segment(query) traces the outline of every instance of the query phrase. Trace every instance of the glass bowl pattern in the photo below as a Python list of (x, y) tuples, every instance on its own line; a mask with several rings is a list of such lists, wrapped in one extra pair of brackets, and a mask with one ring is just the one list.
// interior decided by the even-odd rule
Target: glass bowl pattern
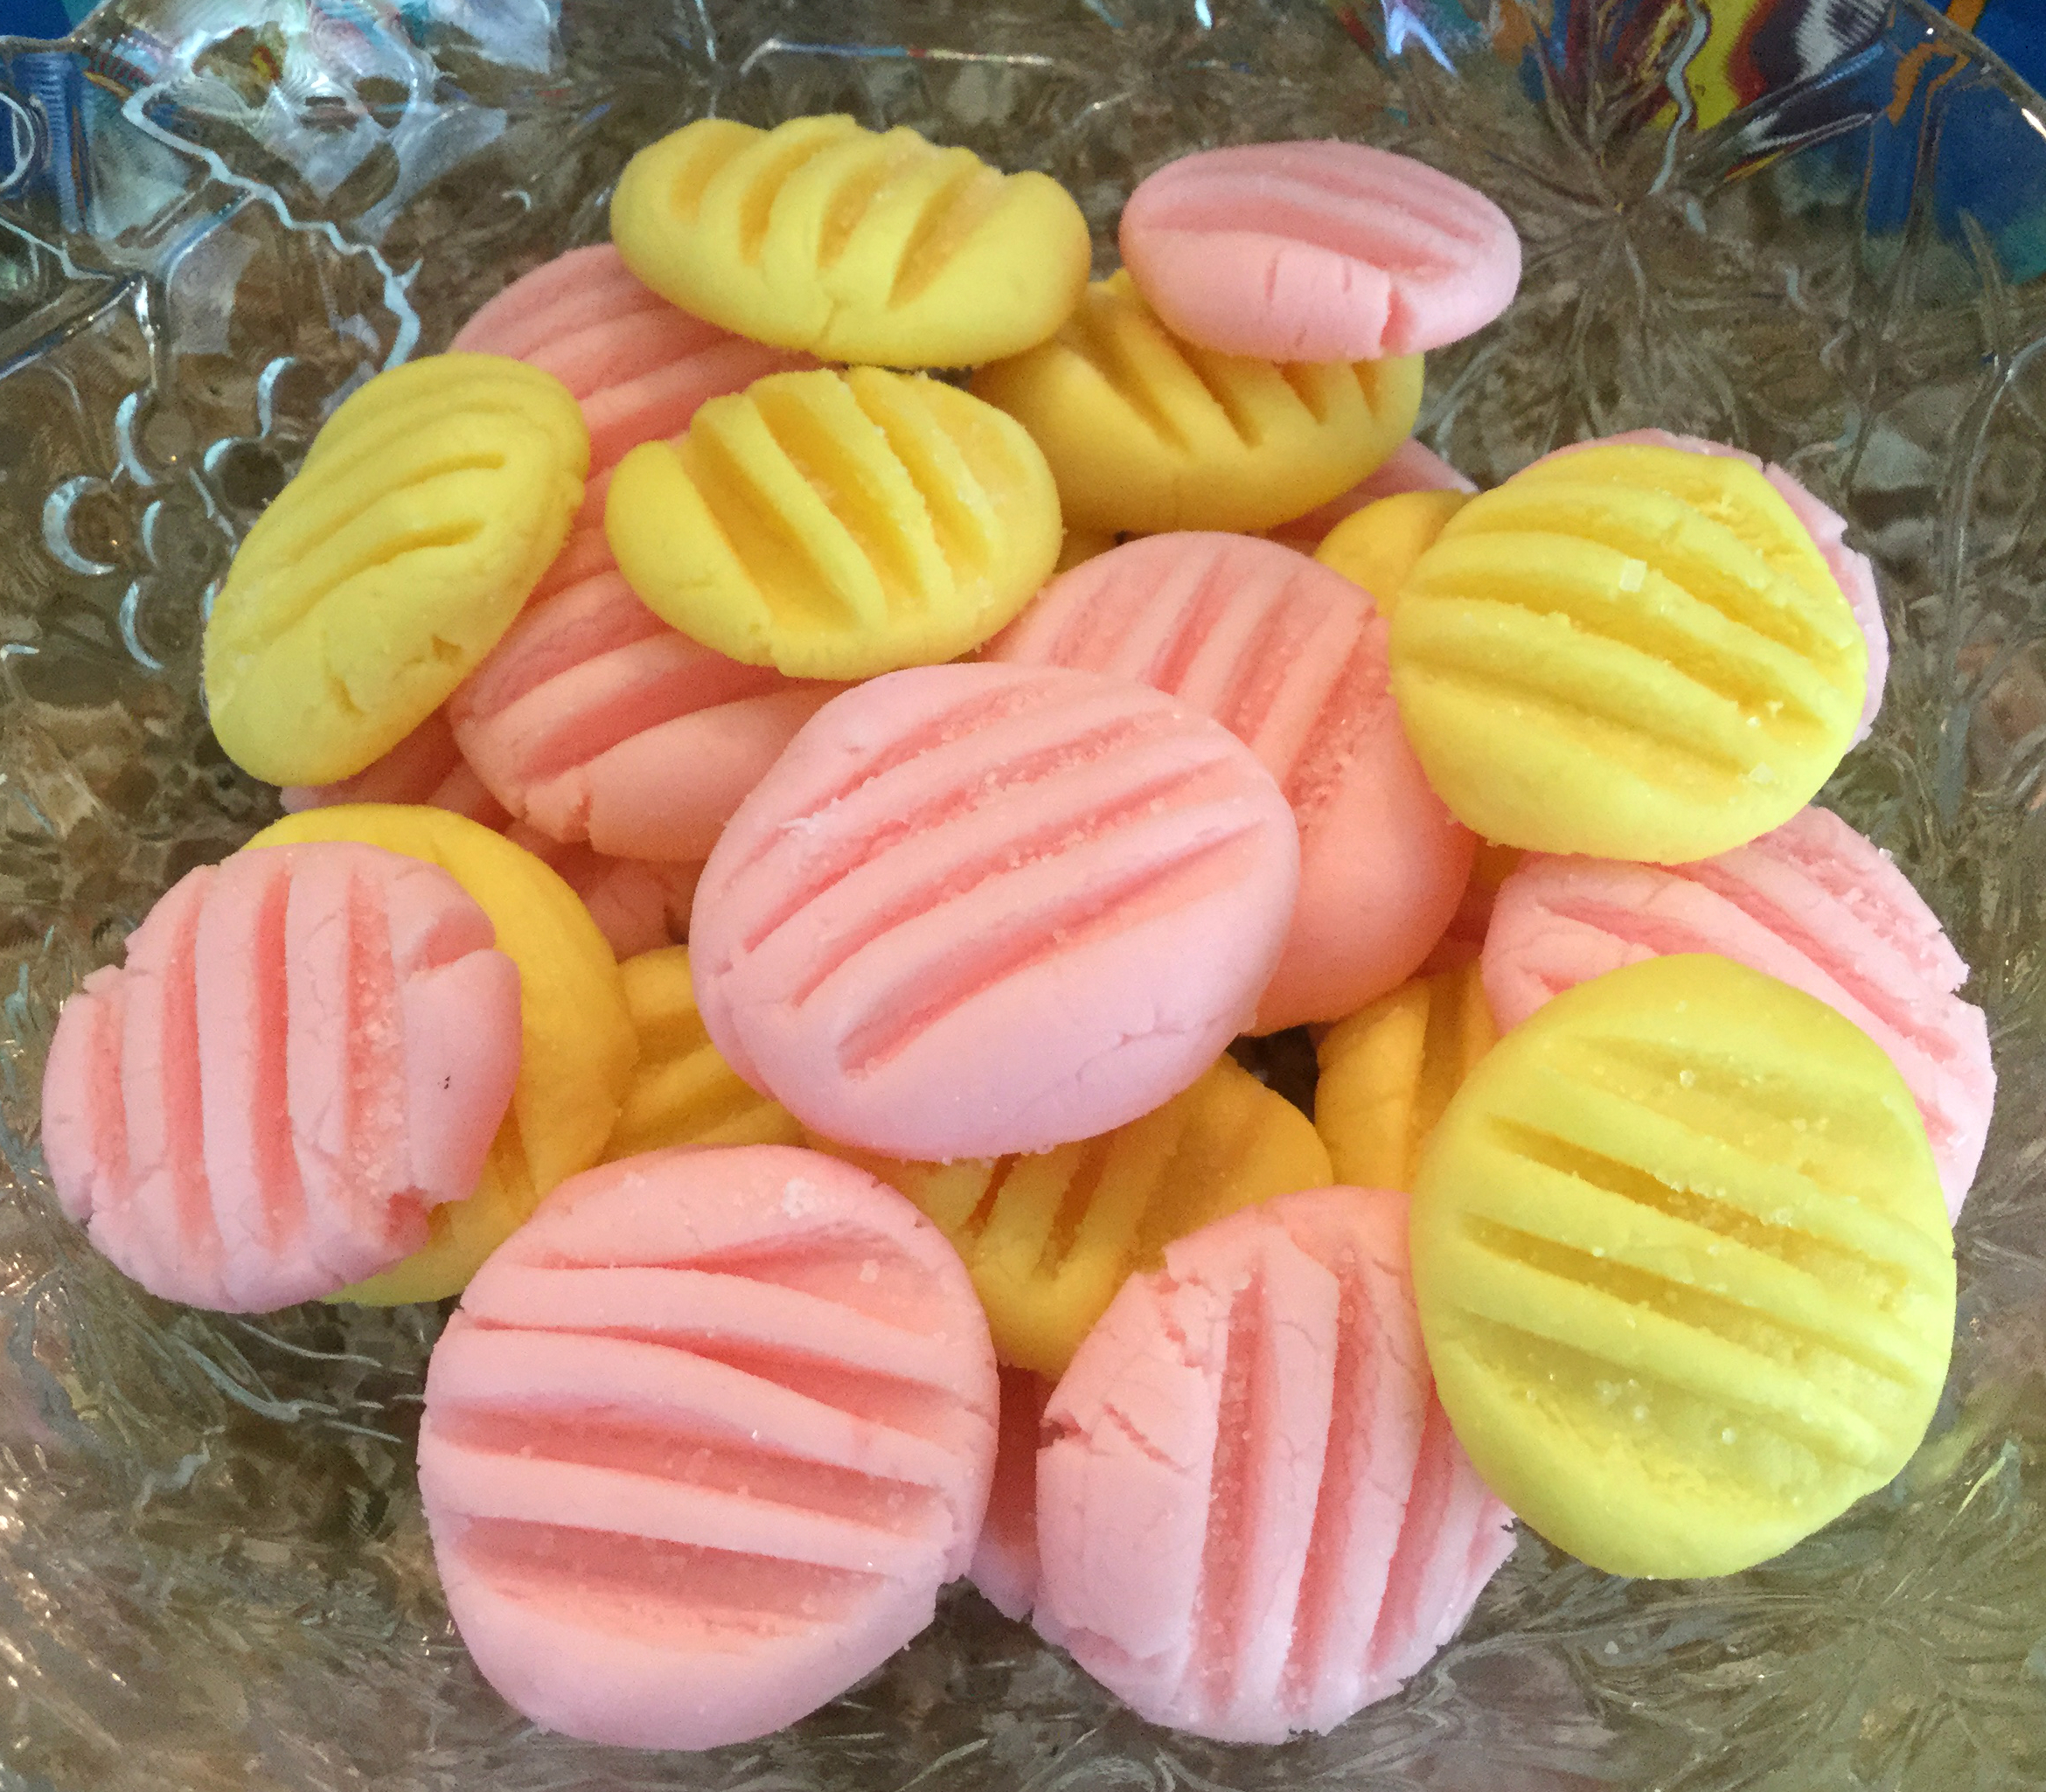
[[(1973, 36), (1915, 0), (1561, 1), (1068, 0), (115, 0), (61, 44), (0, 38), (0, 1779), (30, 1789), (903, 1789), (1164, 1792), (1172, 1788), (1683, 1792), (1987, 1792), (2046, 1784), (2046, 108), (2010, 64), (2046, 49), (2033, 0), (1954, 0)], [(1261, 1752), (1215, 1747), (1147, 1729), (1054, 1653), (960, 1588), (931, 1631), (850, 1696), (782, 1736), (700, 1757), (629, 1755), (533, 1732), (475, 1676), (439, 1599), (413, 1480), (410, 1448), (437, 1310), (305, 1308), (246, 1322), (153, 1302), (90, 1254), (53, 1207), (36, 1144), (38, 1078), (59, 1003), (180, 872), (227, 851), (274, 813), (275, 799), (219, 755), (196, 697), (199, 624), (236, 539), (296, 464), (323, 414), (372, 370), (444, 344), (464, 314), (520, 270), (603, 233), (609, 185), (634, 147), (708, 110), (761, 122), (826, 108), (901, 123), (1060, 177), (1082, 200), (1110, 266), (1116, 213), (1134, 179), (1174, 154), (1213, 143), (1333, 133), (1415, 151), (1499, 198), (1525, 235), (1527, 281), (1504, 321), (1430, 363), (1423, 434), (1474, 477), (1491, 483), (1558, 441), (1647, 424), (1721, 437), (1782, 460), (1848, 517), (1879, 569), (1896, 652), (1883, 715), (1826, 798), (1898, 857), (1953, 933), (1991, 1018), (2002, 1087), (1988, 1158), (1959, 1226), (1962, 1319), (1949, 1392), (1929, 1441), (1900, 1481), (1778, 1562), (1710, 1584), (1624, 1582), (1571, 1564), (1527, 1534), (1461, 1636), (1402, 1694), (1330, 1735)]]

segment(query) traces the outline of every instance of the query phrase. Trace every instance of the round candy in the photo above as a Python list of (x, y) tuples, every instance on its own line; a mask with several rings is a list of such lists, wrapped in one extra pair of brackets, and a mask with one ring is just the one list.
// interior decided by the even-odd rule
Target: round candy
[[(981, 1299), (1000, 1360), (1049, 1375), (1058, 1375), (1131, 1272), (1154, 1267), (1166, 1243), (1239, 1207), (1290, 1191), (1327, 1184), (1331, 1158), (1306, 1115), (1226, 1055), (1188, 1088), (1154, 1111), (1104, 1135), (1037, 1154), (918, 1163), (859, 1153), (852, 1160), (908, 1197), (959, 1251)], [(816, 1148), (846, 1155), (846, 1149), (813, 1137)]]
[(1120, 224), (1120, 252), (1141, 293), (1170, 329), (1190, 343), (1225, 353), (1285, 361), (1356, 360), (1416, 353), (1456, 341), (1493, 320), (1510, 303), (1519, 282), (1521, 249), (1512, 223), (1497, 205), (1466, 184), (1406, 156), (1359, 144), (1327, 140), (1234, 146), (1185, 156), (1148, 175), (1130, 197)]
[(596, 1161), (619, 1109), (637, 1048), (615, 958), (584, 905), (567, 884), (533, 855), (463, 816), (430, 807), (361, 804), (317, 809), (286, 817), (254, 837), (257, 847), (320, 840), (357, 840), (438, 865), (476, 899), (495, 927), (498, 946), (518, 968), (521, 987), (519, 1068), (512, 1105), (468, 1199), (434, 1210), (426, 1243), (393, 1268), (343, 1291), (342, 1297), (373, 1305), (437, 1299), (460, 1290), (482, 1260), (526, 1218), (539, 1198), (561, 1179)]
[(1037, 1483), (1036, 1627), (1147, 1719), (1227, 1741), (1279, 1741), (1296, 1730), (1325, 1731), (1395, 1690), (1452, 1636), (1512, 1545), (1509, 1516), (1474, 1474), (1431, 1391), (1409, 1280), (1404, 1198), (1385, 1191), (1340, 1187), (1275, 1197), (1167, 1247), (1163, 1272), (1131, 1278), (1080, 1350), (1046, 1408)]
[(734, 809), (801, 726), (839, 687), (792, 682), (770, 667), (743, 665), (692, 641), (651, 614), (616, 571), (597, 575), (530, 605), (448, 704), (455, 737), (466, 760), (509, 811), (557, 841), (588, 844), (607, 856), (674, 863), (703, 860)]
[(843, 115), (794, 118), (766, 131), (728, 119), (700, 119), (638, 152), (626, 166), (611, 204), (612, 236), (636, 276), (685, 309), (757, 339), (836, 359), (901, 366), (962, 366), (1014, 353), (1047, 337), (1070, 313), (1085, 283), (1092, 252), (1086, 221), (1065, 189), (1040, 172), (1003, 175), (965, 149), (937, 148), (908, 128), (870, 133)]
[(733, 1071), (709, 1040), (695, 1002), (686, 948), (669, 946), (626, 959), (620, 965), (621, 980), (639, 1043), (638, 1059), (604, 1155), (607, 1162), (654, 1149), (681, 1145), (797, 1144), (804, 1143), (801, 1124), (778, 1103), (762, 1098)]
[(1421, 358), (1290, 363), (1218, 354), (1175, 339), (1145, 303), (1124, 273), (1089, 288), (1077, 312), (1053, 339), (1024, 354), (978, 369), (970, 389), (1023, 422), (1050, 463), (1067, 524), (1110, 531), (1151, 533), (1191, 529), (1259, 531), (1284, 522), (1336, 497), (1372, 470), (1409, 434), (1423, 385)]
[(987, 1498), (996, 1443), (997, 1379), (985, 1325), (957, 1255), (906, 1201), (852, 1167), (799, 1150), (765, 1146), (643, 1154), (566, 1184), (479, 1271), (434, 1351), (419, 1443), (420, 1488), (449, 1608), (483, 1675), (522, 1713), (545, 1727), (590, 1740), (647, 1748), (706, 1748), (768, 1734), (844, 1691), (932, 1621), (937, 1589), (967, 1568)]
[(1649, 446), (1595, 448), (1539, 462), (1463, 507), (1416, 565), (1399, 594), (1389, 635), (1392, 686), (1407, 733), (1432, 786), (1465, 824), (1501, 844), (1669, 863), (1697, 858), (1741, 844), (1786, 820), (1812, 797), (1848, 749), (1864, 698), (1867, 651), (1861, 629), (1806, 530), (1760, 473), (1737, 461)]
[(1884, 854), (1837, 816), (1813, 806), (1746, 846), (1686, 865), (1665, 867), (1575, 857), (1531, 856), (1501, 885), (1482, 955), (1486, 994), (1502, 1029), (1516, 1027), (1558, 992), (1624, 964), (1672, 953), (1714, 952), (1778, 978), (1836, 1009), (1883, 1047), (1913, 1094), (1938, 1166), (1949, 1217), (1959, 1215), (1985, 1145), (1996, 1086), (1985, 1013), (1957, 995), (1968, 969), (1910, 881)]
[(505, 827), (505, 837), (553, 869), (581, 900), (614, 954), (621, 961), (685, 939), (688, 918), (703, 865), (701, 860), (665, 862), (615, 857), (597, 852), (586, 844), (560, 843), (521, 822)]
[(1479, 1472), (1524, 1520), (1560, 1547), (1614, 1574), (1688, 1577), (1729, 1573), (1779, 1553), (1896, 1476), (1922, 1439), (1944, 1383), (1956, 1312), (1953, 1249), (1934, 1159), (1909, 1091), (1880, 1046), (1826, 1004), (1728, 959), (1684, 955), (1637, 962), (1564, 992), (1494, 1045), (1451, 1101), (1421, 1161), (1411, 1217), (1414, 1274), (1428, 1350), (1444, 1404)]
[(251, 774), (279, 784), (323, 784), (361, 772), (421, 724), (498, 641), (558, 552), (581, 499), (590, 444), (574, 399), (552, 375), (499, 356), (445, 353), (379, 373), (347, 399), (320, 430), (302, 469), (245, 538), (206, 621), (203, 676), (210, 719), (224, 751)]
[(1284, 796), (1249, 751), (1215, 722), (1137, 684), (1062, 670), (977, 663), (915, 669), (858, 685), (822, 709), (740, 808), (708, 862), (691, 921), (695, 993), (710, 1037), (739, 1074), (827, 1137), (894, 1156), (926, 1160), (1034, 1151), (1107, 1131), (1154, 1108), (1195, 1080), (1250, 1018), (1285, 936), (1298, 882), (1298, 833)]
[(1343, 1017), (1413, 973), (1449, 921), (1468, 878), (1474, 843), (1430, 789), (1402, 731), (1388, 686), (1384, 626), (1364, 593), (1314, 561), (1274, 543), (1226, 534), (1187, 532), (1128, 542), (1057, 578), (987, 651), (988, 658), (1095, 670), (1147, 684), (1213, 717), (1250, 747), (1288, 796), (1300, 833), (1301, 887), (1285, 951), (1252, 1023), (1258, 1032)]
[(1312, 553), (1340, 523), (1361, 509), (1386, 497), (1424, 491), (1456, 491), (1474, 495), (1475, 484), (1416, 438), (1409, 437), (1394, 448), (1383, 462), (1351, 489), (1326, 503), (1271, 528), (1269, 537)]
[(1469, 495), (1454, 490), (1432, 490), (1396, 495), (1374, 501), (1338, 523), (1314, 549), (1314, 558), (1369, 593), (1381, 615), (1390, 617), (1406, 576), (1450, 521), (1469, 501)]
[(264, 1310), (325, 1295), (391, 1266), (427, 1243), (429, 1212), (468, 1197), (512, 1096), (519, 1066), (519, 974), (482, 908), (442, 870), (370, 846), (338, 843), (252, 849), (186, 874), (128, 939), (125, 965), (96, 970), (63, 1008), (43, 1083), (43, 1143), (59, 1203), (119, 1268), (159, 1296), (226, 1310)]
[(1061, 550), (1059, 499), (1042, 454), (1016, 422), (968, 394), (935, 379), (863, 368), (774, 376), (702, 407), (682, 438), (636, 448), (617, 468), (606, 504), (606, 530), (620, 569), (650, 608), (687, 635), (736, 661), (804, 677), (851, 678), (953, 657), (978, 645), (1013, 617), (1048, 575)]

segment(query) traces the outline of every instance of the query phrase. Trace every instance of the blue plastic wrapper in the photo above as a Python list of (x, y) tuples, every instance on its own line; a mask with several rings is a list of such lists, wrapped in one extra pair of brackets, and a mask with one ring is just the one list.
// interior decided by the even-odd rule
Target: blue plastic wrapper
[[(860, 1789), (1068, 1792), (1330, 1787), (1442, 1792), (2033, 1792), (2046, 1782), (2046, 20), (2038, 0), (1773, 0), (1773, 3), (1240, 0), (114, 0), (63, 42), (0, 38), (0, 1779), (32, 1789)], [(609, 185), (635, 148), (707, 111), (757, 122), (834, 108), (1052, 171), (1080, 198), (1105, 270), (1130, 186), (1171, 156), (1221, 142), (1336, 134), (1416, 154), (1493, 193), (1516, 219), (1527, 252), (1521, 296), (1495, 326), (1430, 358), (1422, 434), (1482, 483), (1562, 441), (1648, 424), (1724, 439), (1783, 462), (1842, 512), (1880, 574), (1896, 654), (1885, 709), (1824, 799), (1895, 854), (1948, 925), (1990, 1017), (2002, 1090), (1984, 1170), (1957, 1227), (1962, 1314), (1947, 1400), (1906, 1475), (1778, 1562), (1710, 1584), (1628, 1583), (1582, 1568), (1526, 1535), (1457, 1641), (1401, 1693), (1327, 1735), (1262, 1751), (1220, 1748), (1146, 1728), (1054, 1652), (961, 1588), (930, 1631), (851, 1695), (775, 1739), (700, 1757), (627, 1755), (533, 1732), (475, 1675), (439, 1598), (412, 1471), (411, 1439), (438, 1309), (303, 1309), (243, 1322), (148, 1299), (90, 1254), (54, 1208), (37, 1145), (40, 1070), (59, 1003), (184, 870), (227, 852), (275, 814), (275, 796), (223, 761), (197, 699), (199, 628), (233, 548), (339, 398), (379, 367), (443, 345), (477, 303), (549, 254), (602, 237)]]

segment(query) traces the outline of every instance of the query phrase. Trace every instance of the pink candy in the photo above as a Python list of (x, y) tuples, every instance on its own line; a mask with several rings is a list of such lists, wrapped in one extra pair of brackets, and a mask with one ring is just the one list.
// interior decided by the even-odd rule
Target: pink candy
[(449, 1610), (481, 1671), (518, 1710), (544, 1726), (589, 1740), (643, 1747), (705, 1748), (769, 1733), (841, 1693), (931, 1622), (937, 1589), (966, 1568), (986, 1499), (995, 1448), (997, 1377), (985, 1320), (958, 1256), (905, 1199), (857, 1169), (807, 1150), (758, 1146), (648, 1153), (571, 1177), (479, 1270), (432, 1356), (419, 1448), (420, 1486)]
[(426, 1243), (428, 1209), (470, 1194), (512, 1094), (519, 1058), (519, 981), (483, 910), (440, 868), (370, 846), (332, 844), (251, 850), (181, 879), (128, 940), (126, 965), (96, 971), (64, 1007), (44, 1081), (43, 1143), (60, 1203), (118, 1268), (161, 1296), (227, 1310), (263, 1310), (331, 1294), (390, 1266)]
[(1119, 234), (1123, 259), (1144, 297), (1171, 330), (1189, 342), (1219, 351), (1280, 361), (1354, 360), (1409, 354), (1446, 344), (1482, 327), (1507, 307), (1517, 288), (1521, 261), (1517, 235), (1503, 212), (1469, 185), (1408, 157), (1334, 140), (1231, 147), (1181, 157), (1140, 182), (1124, 209)]

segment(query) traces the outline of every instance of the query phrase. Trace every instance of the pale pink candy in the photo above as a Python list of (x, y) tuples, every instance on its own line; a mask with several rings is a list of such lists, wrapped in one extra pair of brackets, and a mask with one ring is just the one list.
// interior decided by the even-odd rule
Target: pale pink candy
[(965, 1570), (982, 1519), (995, 1452), (997, 1374), (985, 1323), (959, 1257), (908, 1201), (854, 1167), (805, 1150), (767, 1146), (650, 1152), (570, 1177), (477, 1271), (430, 1360), (419, 1446), (420, 1490), (449, 1611), (483, 1675), (523, 1714), (547, 1728), (595, 1741), (650, 1748), (706, 1748), (770, 1733), (844, 1691), (931, 1622), (939, 1587)]
[[(633, 446), (683, 433), (697, 408), (710, 398), (738, 392), (767, 374), (816, 367), (809, 356), (754, 343), (681, 310), (637, 281), (611, 244), (569, 251), (534, 269), (495, 295), (465, 323), (450, 346), (455, 350), (499, 354), (526, 362), (560, 379), (581, 406), (591, 438), (591, 482), (609, 473)], [(601, 493), (587, 493), (582, 519), (602, 517)]]
[(1273, 1198), (1166, 1246), (1163, 1270), (1131, 1277), (1080, 1346), (1044, 1414), (1047, 1440), (1038, 1456), (1039, 1629), (1148, 1720), (1229, 1742), (1277, 1742), (1294, 1731), (1325, 1731), (1395, 1690), (1452, 1636), (1513, 1544), (1510, 1513), (1484, 1486), (1450, 1432), (1426, 1365), (1408, 1266), (1404, 1195), (1336, 1187)]
[(1415, 353), (1459, 340), (1494, 319), (1514, 298), (1521, 269), (1519, 238), (1505, 212), (1470, 185), (1409, 157), (1353, 143), (1327, 140), (1241, 146), (1200, 152), (1167, 163), (1140, 183), (1125, 206), (1119, 232), (1122, 257), (1141, 294), (1168, 327), (1188, 342), (1221, 352), (1283, 361), (1354, 360)]
[(988, 1509), (968, 1573), (976, 1587), (1006, 1617), (1026, 1619), (1035, 1601), (1038, 1580), (1035, 1509), (1037, 1455), (1043, 1414), (1053, 1389), (1051, 1382), (1033, 1372), (1006, 1365), (1001, 1368), (999, 1436)]
[(843, 685), (791, 679), (773, 668), (740, 664), (684, 636), (651, 612), (615, 570), (588, 579), (530, 605), (450, 699), (447, 709), (460, 750), (500, 802), (549, 837), (617, 857), (675, 863), (703, 860), (734, 810), (802, 725)]
[(1251, 1018), (1285, 938), (1298, 883), (1298, 833), (1283, 793), (1249, 751), (1213, 720), (1143, 685), (1067, 670), (967, 663), (908, 669), (859, 684), (821, 709), (741, 807), (710, 856), (692, 914), (692, 968), (700, 1014), (713, 1043), (740, 1075), (827, 1138), (917, 1161), (1038, 1150), (1106, 1131), (1148, 1112), (1193, 1083)]
[(463, 758), (444, 710), (436, 710), (414, 732), (365, 770), (335, 783), (315, 787), (284, 787), (280, 792), (281, 805), (289, 814), (333, 805), (368, 802), (428, 805), (446, 809), (499, 830), (511, 817)]
[(1959, 1212), (1983, 1150), (1996, 1086), (1984, 1013), (1957, 996), (1968, 969), (1905, 876), (1877, 848), (1829, 811), (1810, 808), (1744, 847), (1693, 863), (1665, 867), (1585, 858), (1530, 855), (1500, 887), (1482, 954), (1482, 975), (1488, 1003), (1502, 1031), (1520, 1024), (1552, 997), (1593, 976), (1653, 956), (1703, 952), (1731, 958), (1799, 989), (1836, 1009), (1883, 1046), (1910, 1090), (1926, 1125), (1952, 1218)]
[(1863, 706), (1852, 742), (1857, 744), (1867, 737), (1882, 701), (1889, 658), (1887, 628), (1871, 562), (1845, 543), (1846, 521), (1785, 469), (1739, 448), (1704, 438), (1675, 434), (1656, 428), (1643, 428), (1555, 450), (1548, 459), (1591, 447), (1632, 444), (1676, 448), (1709, 455), (1738, 459), (1761, 472), (1806, 530), (1847, 600), (1868, 644), (1868, 681)]
[(533, 853), (564, 879), (582, 901), (616, 956), (623, 959), (686, 940), (689, 913), (703, 867), (700, 861), (663, 863), (613, 857), (597, 852), (584, 844), (562, 844), (519, 822), (505, 828), (505, 838)]
[(147, 1288), (167, 1298), (226, 1310), (263, 1310), (332, 1294), (394, 1263), (427, 1242), (428, 1211), (470, 1195), (511, 1097), (519, 1059), (519, 977), (483, 910), (446, 872), (422, 861), (353, 843), (324, 843), (248, 850), (182, 878), (128, 940), (125, 966), (96, 970), (63, 1008), (43, 1089), (43, 1146), (60, 1203), (104, 1254)]
[(1252, 748), (1291, 803), (1300, 835), (1301, 886), (1284, 953), (1252, 1024), (1260, 1032), (1347, 1016), (1406, 979), (1427, 955), (1453, 915), (1468, 879), (1476, 841), (1431, 791), (1402, 729), (1388, 687), (1385, 626), (1365, 592), (1329, 568), (1278, 544), (1237, 535), (1192, 532), (1147, 537), (1110, 550), (1059, 576), (983, 653), (1002, 662), (1074, 667), (1145, 683), (1214, 718)]
[(1267, 531), (1269, 538), (1311, 553), (1337, 524), (1367, 504), (1386, 497), (1417, 491), (1450, 490), (1475, 493), (1475, 484), (1416, 438), (1409, 437), (1397, 447), (1383, 463), (1347, 491), (1312, 511)]

